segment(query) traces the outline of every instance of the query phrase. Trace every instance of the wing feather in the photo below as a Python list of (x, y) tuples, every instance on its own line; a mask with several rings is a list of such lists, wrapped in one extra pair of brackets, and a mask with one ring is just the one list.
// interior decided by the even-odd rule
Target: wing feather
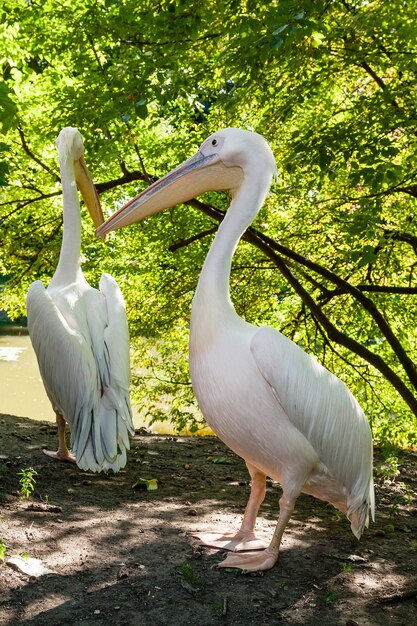
[(96, 362), (90, 347), (80, 332), (70, 326), (40, 281), (35, 281), (29, 289), (27, 297), (28, 329), (35, 352), (46, 391), (54, 409), (64, 416), (71, 429), (71, 446), (78, 460), (84, 452), (92, 425), (93, 414), (98, 408), (100, 393)]
[(79, 299), (71, 314), (77, 309), (79, 328), (72, 328), (73, 324), (67, 320), (40, 281), (31, 284), (27, 297), (28, 327), (45, 387), (54, 409), (62, 413), (71, 428), (71, 446), (80, 468), (95, 471), (111, 469), (117, 471), (126, 464), (126, 451), (129, 447), (129, 434), (134, 433), (129, 396), (130, 369), (129, 358), (129, 336), (123, 299), (115, 280), (105, 274), (100, 282), (101, 293), (91, 287), (74, 297)]
[(257, 366), (291, 421), (310, 442), (327, 468), (350, 492), (349, 512), (355, 511), (366, 501), (373, 512), (372, 459), (372, 441), (370, 427), (360, 406), (343, 382), (331, 373), (303, 350), (279, 332), (269, 327), (262, 327), (255, 334), (251, 343), (251, 350)]

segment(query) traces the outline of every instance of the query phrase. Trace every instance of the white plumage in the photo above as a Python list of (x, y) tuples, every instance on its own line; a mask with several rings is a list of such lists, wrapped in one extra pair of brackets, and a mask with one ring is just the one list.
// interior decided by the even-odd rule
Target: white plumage
[(353, 533), (359, 538), (368, 522), (369, 510), (374, 514), (374, 496), (372, 474), (372, 443), (369, 425), (358, 403), (344, 384), (299, 347), (276, 330), (266, 327), (259, 328), (245, 322), (236, 313), (229, 296), (229, 282), (232, 257), (240, 238), (255, 217), (264, 200), (276, 171), (275, 161), (267, 142), (258, 134), (236, 129), (225, 129), (209, 137), (196, 155), (157, 182), (115, 213), (97, 232), (102, 235), (209, 190), (227, 189), (231, 191), (232, 201), (208, 254), (200, 276), (192, 307), (189, 351), (190, 369), (194, 391), (206, 420), (223, 441), (246, 461), (252, 480), (251, 493), (240, 530), (236, 533), (211, 533), (199, 535), (206, 544), (235, 551), (260, 548), (263, 544), (256, 537), (254, 530), (257, 513), (264, 497), (266, 475), (280, 482), (283, 492), (280, 502), (280, 514), (273, 538), (266, 550), (231, 555), (221, 564), (251, 571), (271, 568), (277, 559), (282, 536), (299, 494), (305, 492), (332, 503), (349, 517)]
[[(115, 280), (108, 274), (102, 274), (99, 291), (88, 284), (81, 271), (81, 218), (76, 181), (97, 226), (103, 220), (98, 198), (83, 158), (83, 142), (80, 134), (76, 128), (64, 128), (57, 140), (63, 195), (64, 231), (59, 264), (46, 290), (41, 281), (35, 281), (29, 289), (27, 296), (28, 328), (46, 391), (56, 413), (59, 439), (58, 453), (45, 452), (54, 458), (76, 462), (81, 469), (94, 471), (111, 470), (116, 472), (126, 464), (126, 451), (129, 447), (129, 434), (133, 433), (133, 428), (129, 396), (130, 373), (129, 364), (129, 334), (123, 297)], [(75, 456), (68, 451), (65, 440), (65, 421), (69, 424), (71, 432), (70, 446)]]

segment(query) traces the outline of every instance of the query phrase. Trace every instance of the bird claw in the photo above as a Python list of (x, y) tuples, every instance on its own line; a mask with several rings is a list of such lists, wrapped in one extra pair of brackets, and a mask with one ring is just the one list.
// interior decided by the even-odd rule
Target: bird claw
[(225, 560), (218, 564), (218, 568), (235, 568), (240, 569), (245, 573), (268, 570), (272, 568), (278, 559), (278, 553), (276, 554), (263, 550), (265, 551), (252, 552), (248, 553), (232, 554), (228, 555)]
[(227, 533), (198, 533), (192, 535), (201, 541), (205, 545), (215, 548), (235, 552), (257, 550), (264, 550), (268, 545), (268, 543), (262, 540), (257, 538), (254, 534), (245, 536), (239, 534)]

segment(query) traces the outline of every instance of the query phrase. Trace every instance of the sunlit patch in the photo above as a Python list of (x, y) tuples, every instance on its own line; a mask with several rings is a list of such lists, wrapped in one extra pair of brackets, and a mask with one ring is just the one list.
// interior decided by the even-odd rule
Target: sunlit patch
[(21, 354), (27, 348), (15, 347), (0, 347), (0, 361), (17, 361), (19, 358)]

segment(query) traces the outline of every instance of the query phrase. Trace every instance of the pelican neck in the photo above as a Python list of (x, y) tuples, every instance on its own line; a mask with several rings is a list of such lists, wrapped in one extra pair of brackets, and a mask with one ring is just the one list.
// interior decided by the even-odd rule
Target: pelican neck
[(242, 236), (254, 219), (262, 205), (270, 186), (271, 177), (263, 176), (256, 179), (245, 177), (241, 185), (233, 196), (232, 201), (220, 226), (203, 265), (193, 302), (192, 313), (192, 318), (223, 313), (227, 315), (236, 314), (231, 300), (229, 287), (232, 259), (237, 246)]
[(63, 196), (63, 234), (62, 243), (59, 260), (55, 273), (51, 281), (50, 286), (52, 286), (56, 283), (67, 283), (74, 282), (81, 276), (81, 220), (79, 200), (74, 170), (73, 161), (71, 157), (67, 158), (60, 157), (60, 167)]

